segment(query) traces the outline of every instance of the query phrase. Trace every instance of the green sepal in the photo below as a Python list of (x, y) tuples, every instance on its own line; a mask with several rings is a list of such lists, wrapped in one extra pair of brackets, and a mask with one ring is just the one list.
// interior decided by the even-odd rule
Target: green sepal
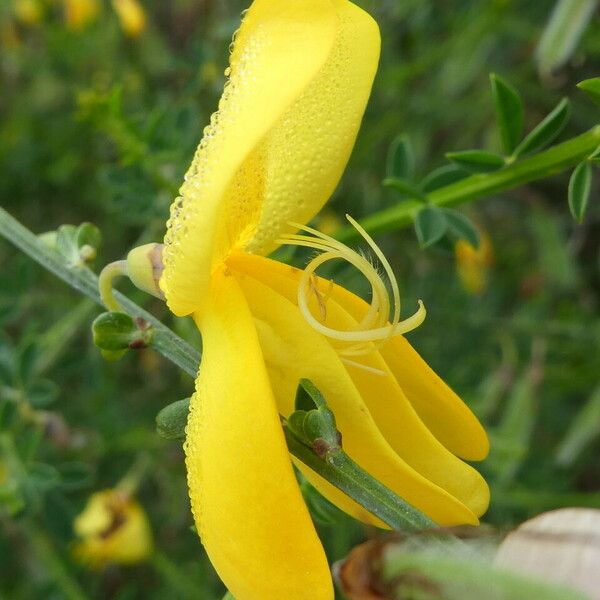
[(299, 383), (296, 398), (296, 409), (286, 420), (287, 429), (299, 440), (304, 444), (312, 448), (319, 456), (324, 457), (330, 452), (341, 447), (341, 438), (338, 430), (333, 412), (329, 409), (323, 396), (310, 380), (302, 379)]
[(161, 410), (156, 417), (156, 430), (158, 435), (165, 439), (185, 439), (185, 430), (189, 413), (190, 399), (186, 398), (172, 403)]

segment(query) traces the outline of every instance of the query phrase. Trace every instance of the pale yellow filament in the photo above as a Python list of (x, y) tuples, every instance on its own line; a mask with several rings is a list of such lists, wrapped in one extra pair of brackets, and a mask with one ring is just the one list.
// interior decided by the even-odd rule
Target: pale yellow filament
[[(382, 251), (362, 227), (348, 214), (347, 219), (367, 242), (384, 269), (392, 295), (391, 300), (386, 282), (371, 262), (362, 255), (329, 236), (309, 227), (293, 223), (290, 224), (305, 233), (282, 236), (279, 243), (312, 248), (322, 252), (309, 262), (304, 270), (299, 283), (297, 300), (299, 309), (308, 323), (318, 332), (331, 339), (348, 345), (338, 351), (342, 356), (355, 356), (369, 353), (384, 343), (391, 337), (404, 334), (419, 326), (426, 316), (426, 310), (421, 300), (417, 311), (411, 317), (400, 321), (400, 296), (399, 287), (391, 266)], [(316, 270), (327, 262), (338, 259), (345, 260), (359, 270), (368, 281), (372, 290), (372, 298), (369, 310), (355, 330), (347, 331), (336, 330), (325, 325), (326, 311), (322, 305), (327, 302), (328, 294), (325, 298), (315, 287)], [(322, 319), (320, 321), (314, 317), (309, 307), (310, 293), (317, 296)], [(392, 317), (390, 323), (390, 310), (392, 310)]]

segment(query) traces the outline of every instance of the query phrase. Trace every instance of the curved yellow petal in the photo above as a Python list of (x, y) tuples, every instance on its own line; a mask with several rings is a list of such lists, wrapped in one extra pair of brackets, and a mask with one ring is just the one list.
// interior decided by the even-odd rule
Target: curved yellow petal
[[(257, 323), (257, 330), (274, 392), (281, 413), (286, 416), (293, 412), (295, 392), (300, 378), (310, 378), (325, 396), (334, 413), (343, 437), (344, 448), (352, 458), (375, 477), (441, 525), (454, 525), (464, 523), (476, 524), (478, 520), (471, 510), (452, 495), (410, 466), (404, 456), (397, 455), (379, 430), (348, 373), (334, 350), (324, 337), (317, 333), (306, 323), (298, 309), (292, 302), (252, 277), (235, 273)], [(337, 495), (333, 498), (328, 488), (309, 475), (310, 479), (320, 491), (343, 509), (357, 517), (365, 520), (364, 508), (358, 515), (355, 504)], [(455, 459), (456, 463), (444, 462), (457, 483), (472, 487), (470, 468)], [(399, 433), (413, 439), (412, 423), (405, 423)], [(440, 446), (441, 451), (432, 452), (432, 460), (440, 457), (445, 450)], [(412, 452), (428, 452), (429, 448), (422, 449), (415, 448)]]
[(289, 229), (288, 221), (305, 222), (318, 212), (337, 184), (351, 151), (368, 97), (378, 61), (380, 40), (377, 25), (367, 14), (346, 0), (255, 0), (245, 17), (237, 37), (231, 59), (230, 80), (200, 144), (178, 199), (173, 204), (165, 241), (165, 270), (160, 284), (174, 314), (183, 315), (198, 310), (207, 293), (210, 274), (233, 247), (256, 253), (265, 253), (273, 249), (280, 234)]
[(203, 358), (187, 425), (185, 449), (190, 497), (197, 529), (213, 565), (228, 588), (238, 600), (264, 600), (268, 598), (283, 598), (291, 600), (333, 600), (332, 582), (326, 558), (301, 495), (294, 475), (254, 325), (246, 303), (233, 277), (218, 272), (213, 279), (213, 293), (202, 316), (194, 315), (203, 335)]
[[(466, 460), (482, 460), (488, 455), (489, 443), (485, 430), (470, 409), (427, 364), (403, 336), (396, 336), (378, 350), (408, 399), (427, 427), (441, 443), (453, 453)], [(302, 271), (281, 263), (260, 257), (237, 255), (232, 257), (232, 265), (240, 261), (240, 268), (276, 285), (279, 292), (285, 294), (291, 299), (295, 297), (297, 287)], [(360, 321), (368, 309), (367, 303), (341, 286), (333, 285), (329, 296), (328, 305), (341, 307), (356, 320)], [(329, 282), (322, 280), (322, 289), (329, 290)]]

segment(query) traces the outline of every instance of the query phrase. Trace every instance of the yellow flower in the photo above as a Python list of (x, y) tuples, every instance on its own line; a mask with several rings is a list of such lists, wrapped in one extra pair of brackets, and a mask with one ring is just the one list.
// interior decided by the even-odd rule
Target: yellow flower
[(43, 15), (43, 7), (39, 0), (15, 0), (14, 5), (14, 13), (16, 18), (25, 25), (33, 26), (38, 24), (41, 20)]
[[(190, 498), (198, 532), (216, 570), (237, 600), (333, 600), (333, 590), (327, 561), (296, 482), (278, 415), (290, 416), (299, 379), (308, 378), (321, 390), (337, 419), (347, 453), (379, 480), (442, 525), (475, 524), (488, 505), (489, 491), (479, 473), (459, 459), (480, 460), (488, 453), (488, 440), (482, 427), (462, 401), (438, 378), (402, 335), (422, 322), (425, 312), (422, 304), (414, 315), (401, 322), (398, 286), (385, 257), (367, 234), (356, 225), (386, 270), (387, 284), (371, 262), (325, 235), (302, 225), (316, 215), (336, 187), (355, 141), (378, 63), (380, 42), (378, 26), (366, 13), (347, 0), (254, 0), (235, 39), (226, 88), (197, 151), (178, 198), (172, 206), (163, 254), (164, 270), (159, 283), (171, 310), (178, 316), (192, 315), (203, 336), (203, 359), (190, 409), (185, 447)], [(327, 260), (348, 259), (369, 279), (374, 292), (371, 306), (343, 288), (316, 277), (315, 270)], [(382, 522), (301, 464), (296, 465), (327, 498), (365, 523), (383, 526)], [(302, 271), (264, 257), (282, 243), (306, 246), (323, 251)]]
[(94, 567), (100, 567), (109, 562), (127, 564), (143, 561), (152, 553), (153, 547), (151, 529), (144, 510), (136, 501), (118, 489), (108, 489), (94, 494), (89, 498), (85, 508), (74, 520), (74, 531), (80, 539), (74, 546), (73, 552), (78, 559)]
[(65, 0), (65, 19), (67, 27), (74, 31), (80, 31), (97, 19), (102, 7), (99, 0)]
[(140, 3), (136, 0), (113, 0), (112, 5), (118, 17), (121, 27), (126, 35), (133, 37), (138, 37), (145, 30), (147, 21), (145, 12)]
[(473, 295), (479, 295), (484, 292), (487, 286), (488, 280), (489, 269), (493, 262), (494, 258), (493, 247), (489, 237), (484, 231), (480, 236), (480, 244), (478, 248), (475, 248), (465, 240), (460, 240), (456, 243), (455, 252), (457, 271), (464, 290)]

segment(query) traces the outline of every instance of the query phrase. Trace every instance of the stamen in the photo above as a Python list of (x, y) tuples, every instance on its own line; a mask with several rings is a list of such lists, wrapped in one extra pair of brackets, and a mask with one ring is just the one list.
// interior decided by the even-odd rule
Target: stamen
[(368, 372), (380, 376), (386, 376), (387, 374), (385, 371), (372, 367), (363, 364), (349, 359), (341, 356), (341, 361), (345, 364)]
[[(361, 254), (351, 249), (335, 239), (312, 228), (299, 224), (289, 223), (305, 234), (291, 234), (280, 237), (278, 243), (312, 248), (322, 252), (308, 263), (300, 279), (298, 290), (298, 306), (305, 319), (314, 329), (329, 338), (347, 344), (337, 351), (343, 356), (357, 356), (366, 354), (371, 352), (394, 336), (406, 333), (419, 326), (427, 315), (422, 300), (418, 300), (419, 308), (412, 316), (404, 320), (400, 320), (401, 305), (399, 287), (390, 264), (381, 250), (365, 230), (350, 216), (346, 215), (347, 219), (368, 244), (381, 264), (385, 274), (386, 282), (375, 266)], [(318, 290), (316, 274), (317, 269), (327, 262), (340, 259), (345, 260), (359, 270), (369, 283), (372, 291), (372, 300), (368, 311), (355, 330), (342, 331), (327, 327), (324, 323), (327, 315), (326, 306), (331, 290), (325, 296)], [(316, 297), (321, 318), (321, 322), (314, 317), (309, 307), (310, 297)], [(350, 363), (361, 368), (369, 368), (351, 361)], [(392, 299), (387, 288), (388, 284), (392, 293)], [(390, 323), (390, 310), (392, 314)]]

